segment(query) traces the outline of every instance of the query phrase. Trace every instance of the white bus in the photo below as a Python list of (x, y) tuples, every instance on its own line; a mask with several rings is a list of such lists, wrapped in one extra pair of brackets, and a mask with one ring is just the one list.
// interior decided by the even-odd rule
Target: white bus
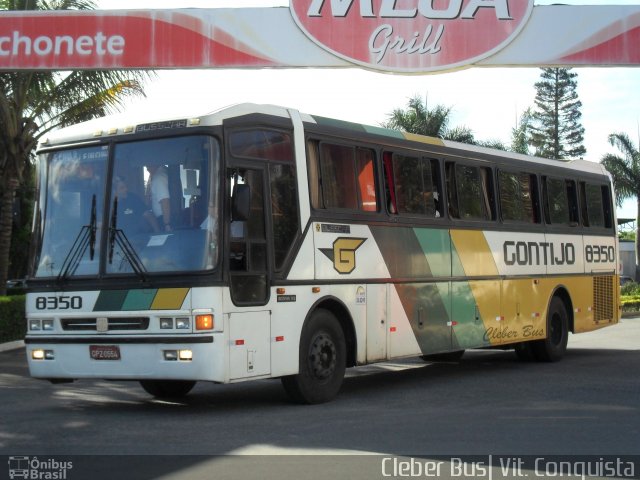
[(242, 104), (202, 116), (129, 125), (107, 118), (61, 130), (39, 146), (38, 184), (32, 269), (27, 298), (27, 353), (31, 376), (57, 382), (88, 378), (136, 380), (152, 395), (170, 398), (187, 394), (197, 381), (224, 383), (279, 377), (291, 398), (307, 404), (331, 400), (339, 391), (346, 368), (400, 357), (421, 356), (427, 359), (458, 359), (467, 348), (512, 348), (520, 357), (553, 362), (564, 355), (569, 332), (581, 333), (619, 322), (618, 251), (611, 179), (598, 163), (551, 161), (313, 116), (274, 106)]

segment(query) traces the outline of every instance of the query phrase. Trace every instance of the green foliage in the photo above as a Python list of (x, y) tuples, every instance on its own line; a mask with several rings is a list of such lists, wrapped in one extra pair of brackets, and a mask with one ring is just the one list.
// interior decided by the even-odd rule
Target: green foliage
[(417, 95), (409, 99), (406, 110), (401, 108), (395, 109), (388, 117), (387, 122), (381, 123), (383, 127), (395, 130), (399, 130), (411, 133), (435, 137), (465, 143), (476, 144), (473, 133), (469, 128), (464, 126), (451, 128), (449, 126), (452, 108), (441, 105), (436, 105), (433, 109), (428, 109), (426, 103)]
[(586, 152), (584, 145), (584, 128), (581, 124), (581, 114), (580, 109), (582, 105), (578, 98), (576, 74), (565, 68), (543, 68), (540, 81), (535, 84), (536, 92), (535, 103), (536, 107), (532, 115), (532, 123), (530, 127), (531, 137), (529, 141), (530, 145), (536, 149), (536, 155), (546, 158), (555, 159), (574, 159), (583, 157)]
[(629, 282), (627, 283), (621, 287), (621, 296), (636, 296), (640, 297), (640, 284), (633, 282)]
[(619, 240), (630, 241), (635, 241), (636, 237), (636, 232), (624, 231), (619, 231), (618, 236)]
[(4, 297), (0, 297), (0, 343), (24, 339), (26, 333), (26, 329), (27, 325), (25, 317), (25, 295), (20, 296)]
[(640, 193), (640, 151), (625, 132), (617, 132), (609, 135), (608, 139), (610, 144), (621, 152), (622, 156), (614, 154), (606, 154), (601, 158), (601, 163), (612, 176), (617, 197), (617, 201), (620, 206), (624, 199), (638, 197)]

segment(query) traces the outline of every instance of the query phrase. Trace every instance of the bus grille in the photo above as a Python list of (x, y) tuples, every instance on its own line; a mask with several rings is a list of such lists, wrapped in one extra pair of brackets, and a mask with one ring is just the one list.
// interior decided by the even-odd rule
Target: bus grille
[[(129, 317), (127, 318), (108, 318), (108, 330), (111, 331), (134, 330), (147, 330), (149, 326), (149, 317)], [(62, 319), (61, 322), (63, 330), (68, 331), (97, 331), (97, 318), (74, 318), (72, 319)]]
[(599, 277), (594, 277), (593, 305), (594, 307), (594, 320), (597, 321), (612, 320), (614, 317), (614, 300), (613, 296), (614, 290), (614, 277), (610, 276), (601, 276)]

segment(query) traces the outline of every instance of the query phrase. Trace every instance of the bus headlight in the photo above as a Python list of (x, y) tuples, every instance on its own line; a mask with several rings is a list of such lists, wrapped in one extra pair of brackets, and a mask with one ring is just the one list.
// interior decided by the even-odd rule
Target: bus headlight
[(180, 318), (176, 318), (176, 329), (190, 329), (190, 320), (191, 319), (182, 317)]
[(164, 318), (160, 318), (160, 328), (163, 329), (173, 329), (173, 318), (166, 318), (162, 317)]
[(53, 331), (54, 329), (54, 321), (51, 319), (47, 320), (43, 320), (42, 323), (42, 330), (45, 331)]
[(192, 361), (193, 357), (193, 354), (191, 350), (181, 350), (178, 352), (179, 360), (184, 361)]
[(29, 323), (29, 330), (32, 331), (38, 331), (42, 330), (42, 324), (41, 320), (30, 320)]
[(55, 355), (53, 350), (36, 349), (31, 351), (31, 356), (33, 360), (53, 360), (55, 359)]

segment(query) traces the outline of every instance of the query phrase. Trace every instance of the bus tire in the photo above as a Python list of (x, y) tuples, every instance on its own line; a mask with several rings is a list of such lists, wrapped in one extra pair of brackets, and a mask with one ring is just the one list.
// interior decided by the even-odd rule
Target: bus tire
[(323, 309), (315, 310), (304, 326), (301, 336), (299, 354), (299, 374), (282, 378), (282, 383), (288, 395), (296, 402), (306, 404), (317, 404), (327, 402), (335, 398), (343, 382), (346, 366), (346, 343), (343, 330), (337, 319), (330, 311)]
[(196, 383), (195, 381), (163, 380), (141, 380), (139, 383), (146, 392), (157, 398), (181, 398), (187, 395), (192, 390)]
[(463, 356), (466, 350), (458, 350), (460, 351), (455, 351), (443, 353), (434, 354), (426, 355), (422, 355), (420, 358), (425, 361), (440, 362), (456, 362), (460, 360)]
[(567, 349), (568, 335), (568, 314), (564, 302), (557, 296), (551, 299), (547, 316), (547, 337), (543, 340), (534, 341), (531, 346), (535, 359), (541, 362), (552, 362), (559, 361), (564, 355)]

